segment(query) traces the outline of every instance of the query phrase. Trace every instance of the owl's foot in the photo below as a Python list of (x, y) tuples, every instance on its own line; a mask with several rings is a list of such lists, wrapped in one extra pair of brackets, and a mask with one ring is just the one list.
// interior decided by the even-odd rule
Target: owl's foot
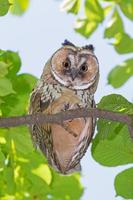
[(64, 104), (64, 109), (62, 110), (66, 111), (70, 109), (70, 105), (71, 104), (68, 103)]
[[(60, 111), (64, 111), (63, 112), (71, 109), (71, 107), (69, 103), (65, 103), (67, 104), (64, 104), (64, 108)], [(73, 120), (68, 120), (70, 122)], [(63, 128), (64, 128), (64, 127), (63, 126)]]

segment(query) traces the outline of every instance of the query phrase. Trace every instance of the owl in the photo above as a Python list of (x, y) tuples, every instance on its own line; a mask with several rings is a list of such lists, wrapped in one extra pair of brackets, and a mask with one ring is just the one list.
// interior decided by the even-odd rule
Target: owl
[[(31, 93), (29, 111), (30, 114), (40, 113), (49, 114), (53, 114), (73, 109), (85, 108), (87, 109), (95, 107), (94, 94), (97, 88), (99, 77), (99, 67), (98, 60), (94, 53), (94, 49), (93, 45), (87, 45), (82, 47), (78, 47), (66, 40), (65, 40), (61, 48), (56, 51), (48, 61), (45, 66), (42, 74), (37, 84)], [(50, 166), (51, 166), (57, 171), (62, 174), (69, 174), (76, 171), (80, 171), (81, 167), (80, 162), (81, 159), (84, 155), (92, 139), (95, 127), (95, 119), (91, 117), (86, 118), (79, 118), (65, 121), (61, 124), (41, 124), (37, 123), (30, 126), (30, 130), (33, 142), (43, 153), (46, 157)]]

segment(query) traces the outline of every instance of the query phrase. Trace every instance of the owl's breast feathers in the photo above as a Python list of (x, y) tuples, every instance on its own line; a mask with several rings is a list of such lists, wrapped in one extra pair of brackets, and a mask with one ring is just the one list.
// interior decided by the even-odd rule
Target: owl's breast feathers
[[(85, 119), (81, 118), (65, 121), (63, 125), (52, 124), (42, 125), (36, 124), (30, 127), (34, 143), (38, 145), (48, 159), (49, 164), (62, 174), (67, 174), (80, 169), (80, 159), (82, 158), (86, 151), (92, 138), (94, 132), (94, 128), (95, 124), (94, 119), (90, 118)], [(54, 114), (63, 111), (73, 109), (77, 109), (80, 107), (87, 107), (85, 108), (93, 107), (94, 105), (93, 95), (90, 94), (88, 90), (81, 91), (71, 90), (67, 88), (63, 87), (55, 82), (55, 80), (52, 81), (52, 76), (45, 76), (45, 81), (40, 80), (38, 86), (34, 90), (31, 96), (30, 105), (30, 114), (37, 112), (40, 112), (50, 114)], [(70, 132), (74, 132), (78, 137), (74, 137)]]

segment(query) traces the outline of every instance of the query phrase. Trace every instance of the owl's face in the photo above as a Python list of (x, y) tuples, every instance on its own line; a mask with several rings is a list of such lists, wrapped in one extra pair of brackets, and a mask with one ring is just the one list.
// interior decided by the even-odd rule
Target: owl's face
[(86, 47), (80, 48), (74, 46), (68, 45), (66, 45), (55, 52), (51, 59), (51, 71), (55, 79), (61, 84), (66, 87), (71, 88), (77, 90), (82, 90), (87, 89), (91, 86), (97, 81), (99, 72), (99, 68), (98, 61), (92, 50)]

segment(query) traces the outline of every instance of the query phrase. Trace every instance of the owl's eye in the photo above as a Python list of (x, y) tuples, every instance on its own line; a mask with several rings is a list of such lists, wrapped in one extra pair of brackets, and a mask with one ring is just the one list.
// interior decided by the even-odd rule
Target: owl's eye
[(63, 62), (63, 67), (67, 70), (70, 68), (71, 64), (69, 60), (67, 60)]
[(88, 67), (86, 63), (85, 62), (82, 66), (81, 64), (80, 71), (82, 72), (86, 72), (88, 69)]

